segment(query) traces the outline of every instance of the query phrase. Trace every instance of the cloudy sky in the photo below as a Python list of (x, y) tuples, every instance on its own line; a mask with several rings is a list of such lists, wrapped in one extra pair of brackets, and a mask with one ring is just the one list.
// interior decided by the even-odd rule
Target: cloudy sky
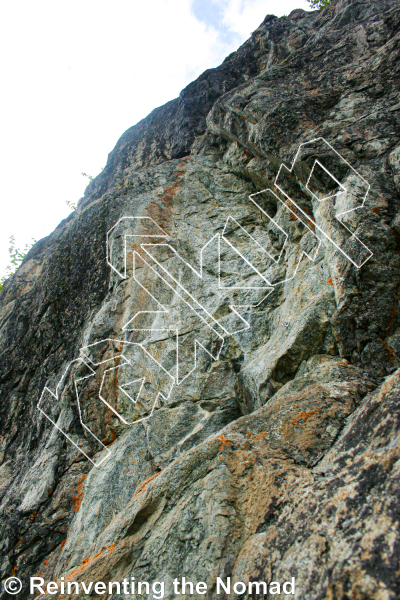
[(8, 237), (13, 234), (21, 247), (32, 238), (39, 239), (49, 234), (70, 211), (66, 202), (77, 203), (88, 182), (81, 172), (96, 176), (106, 162), (108, 154), (124, 131), (144, 117), (153, 109), (176, 97), (181, 89), (206, 69), (219, 65), (226, 56), (246, 40), (268, 14), (283, 15), (296, 8), (310, 9), (306, 0), (153, 0), (145, 2), (137, 0), (20, 0), (2, 3), (0, 30), (0, 71), (2, 86), (0, 118), (1, 229), (0, 240), (0, 277), (8, 263)]

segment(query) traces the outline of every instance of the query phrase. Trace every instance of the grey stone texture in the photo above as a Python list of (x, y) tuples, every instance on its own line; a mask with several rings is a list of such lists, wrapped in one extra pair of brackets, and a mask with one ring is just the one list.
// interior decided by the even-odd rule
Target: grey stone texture
[[(400, 597), (399, 497), (400, 493), (400, 240), (400, 4), (393, 0), (340, 0), (317, 12), (293, 11), (287, 18), (268, 15), (248, 41), (217, 68), (208, 70), (173, 100), (124, 133), (109, 157), (106, 168), (88, 187), (77, 208), (50, 236), (36, 243), (15, 275), (7, 281), (0, 295), (0, 523), (0, 578), (41, 576), (47, 580), (114, 581), (133, 576), (142, 581), (165, 580), (169, 599), (175, 576), (208, 583), (207, 594), (180, 597), (215, 599), (217, 576), (240, 581), (285, 581), (296, 577), (296, 597), (314, 600), (395, 599)], [(314, 260), (306, 257), (315, 249), (316, 237), (268, 191), (259, 197), (265, 209), (289, 236), (278, 265), (254, 251), (250, 258), (273, 283), (284, 281), (256, 307), (242, 310), (251, 328), (226, 338), (216, 362), (200, 350), (197, 369), (159, 402), (148, 419), (158, 389), (165, 391), (170, 383), (161, 366), (173, 366), (172, 337), (128, 331), (123, 327), (139, 311), (156, 309), (137, 282), (141, 281), (169, 311), (168, 316), (140, 315), (139, 328), (156, 328), (156, 323), (179, 328), (183, 376), (193, 368), (193, 341), (198, 335), (212, 353), (220, 342), (177, 293), (148, 271), (140, 245), (132, 237), (128, 250), (128, 277), (123, 279), (106, 264), (106, 234), (122, 216), (148, 216), (162, 227), (175, 250), (197, 269), (201, 247), (223, 229), (229, 215), (257, 240), (267, 236), (278, 255), (284, 239), (248, 198), (264, 189), (278, 194), (274, 181), (282, 162), (290, 167), (300, 144), (323, 136), (371, 186), (363, 209), (350, 213), (344, 222), (374, 254), (359, 270), (329, 242), (323, 242)], [(352, 192), (325, 205), (306, 193), (303, 176), (316, 154), (311, 150), (288, 180), (292, 196), (343, 249), (351, 244), (332, 216), (334, 209), (350, 207), (359, 192), (351, 170), (341, 170), (342, 183)], [(202, 284), (164, 248), (158, 258), (199, 300), (219, 323), (230, 325), (235, 292), (216, 290), (216, 263), (209, 261)], [(98, 469), (36, 409), (43, 387), (54, 390), (71, 361), (88, 345), (97, 364), (91, 381), (80, 386), (81, 411), (97, 442), (81, 429), (72, 379), (85, 374), (84, 366), (73, 366), (58, 398), (47, 397), (47, 409), (94, 460), (110, 455)], [(221, 280), (227, 284), (257, 281), (241, 259), (226, 250), (221, 263)], [(117, 389), (145, 372), (147, 381), (142, 397), (133, 407)], [(252, 251), (239, 227), (233, 226), (226, 236), (244, 252)], [(111, 405), (132, 424), (125, 424), (97, 397), (101, 386)], [(135, 344), (139, 340), (160, 362), (160, 369)], [(121, 235), (116, 235), (114, 260), (121, 263)], [(132, 276), (132, 251), (138, 252), (137, 281)], [(121, 352), (133, 365), (122, 371)], [(112, 361), (116, 369), (107, 373), (103, 361)], [(254, 291), (248, 296), (261, 301), (263, 293)], [(28, 598), (26, 584), (16, 599)], [(145, 235), (136, 224), (130, 232)]]

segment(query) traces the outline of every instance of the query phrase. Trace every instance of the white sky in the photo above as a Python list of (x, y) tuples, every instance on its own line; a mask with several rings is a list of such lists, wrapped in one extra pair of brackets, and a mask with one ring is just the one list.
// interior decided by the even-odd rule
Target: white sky
[(219, 65), (226, 56), (246, 40), (268, 14), (284, 15), (296, 8), (310, 9), (307, 0), (129, 0), (4, 0), (1, 6), (0, 35), (0, 73), (2, 88), (0, 99), (0, 168), (1, 182), (0, 277), (8, 263), (8, 239), (12, 233), (21, 247), (32, 238), (39, 239), (49, 234), (70, 211), (65, 201), (77, 203), (88, 182), (81, 172), (96, 176), (106, 163), (107, 157), (124, 131), (144, 117), (153, 109), (176, 97), (183, 88), (205, 70)]

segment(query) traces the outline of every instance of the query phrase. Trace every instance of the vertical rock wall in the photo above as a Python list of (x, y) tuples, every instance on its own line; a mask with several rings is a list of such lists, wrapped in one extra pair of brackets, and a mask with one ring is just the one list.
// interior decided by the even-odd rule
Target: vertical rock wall
[[(398, 559), (400, 332), (398, 316), (400, 274), (399, 241), (400, 230), (399, 5), (396, 1), (342, 0), (313, 14), (298, 10), (281, 19), (269, 15), (238, 51), (187, 87), (177, 99), (156, 110), (121, 136), (103, 172), (88, 187), (76, 210), (50, 236), (36, 244), (16, 274), (5, 285), (0, 296), (0, 402), (1, 578), (40, 575), (47, 580), (112, 581), (133, 576), (144, 581), (163, 580), (170, 586), (173, 579), (183, 575), (208, 584), (207, 598), (216, 598), (216, 577), (282, 582), (296, 576), (297, 597), (315, 599), (371, 598), (384, 600), (400, 597)], [(168, 329), (178, 332), (183, 384), (170, 383), (176, 345)], [(149, 222), (162, 229), (164, 247), (143, 250), (141, 243), (150, 240)], [(322, 168), (307, 180), (316, 158), (339, 179), (334, 183)], [(242, 317), (250, 324), (232, 335), (219, 335)], [(127, 238), (127, 277), (117, 274), (123, 263), (125, 234)], [(141, 217), (123, 222), (110, 235), (107, 255), (106, 235), (122, 217)], [(69, 440), (37, 409), (39, 399), (43, 409), (68, 436)], [(201, 251), (205, 248), (203, 277), (195, 275)], [(217, 247), (205, 246), (213, 238), (224, 248), (218, 263)], [(302, 150), (291, 174), (280, 166), (290, 167), (301, 144)], [(341, 156), (340, 160), (323, 142), (307, 143), (323, 137)], [(196, 295), (196, 311), (181, 288)], [(193, 365), (194, 340), (201, 339), (196, 361)], [(142, 388), (133, 385), (145, 372), (147, 378)], [(348, 233), (344, 223), (371, 254)], [(134, 395), (131, 403), (120, 387)], [(28, 597), (26, 585), (17, 598)], [(354, 210), (366, 196), (364, 207)]]

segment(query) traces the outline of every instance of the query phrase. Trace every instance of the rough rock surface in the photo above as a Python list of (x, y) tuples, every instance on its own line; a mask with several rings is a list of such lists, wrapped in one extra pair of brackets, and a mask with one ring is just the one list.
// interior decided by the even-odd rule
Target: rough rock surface
[[(47, 580), (114, 581), (133, 576), (144, 581), (164, 580), (172, 599), (171, 580), (183, 576), (208, 583), (208, 593), (193, 598), (216, 598), (216, 577), (230, 577), (239, 581), (284, 581), (296, 577), (296, 598), (390, 600), (400, 597), (400, 544), (399, 521), (400, 470), (400, 327), (399, 315), (400, 237), (400, 5), (395, 0), (341, 0), (323, 10), (310, 13), (298, 9), (282, 19), (270, 15), (235, 54), (188, 86), (177, 99), (156, 110), (120, 138), (103, 172), (89, 185), (76, 210), (49, 237), (37, 243), (0, 294), (0, 392), (1, 407), (0, 468), (0, 577), (40, 575)], [(140, 244), (129, 238), (128, 259), (137, 251), (137, 279), (130, 266), (125, 280), (106, 264), (106, 234), (124, 216), (151, 217), (182, 257), (197, 269), (200, 249), (218, 233), (222, 235), (228, 216), (236, 220), (226, 236), (246, 254), (249, 249), (242, 227), (259, 241), (265, 233), (278, 253), (283, 240), (248, 197), (262, 190), (262, 207), (289, 236), (278, 265), (254, 251), (250, 259), (272, 279), (284, 282), (256, 307), (243, 310), (251, 328), (227, 337), (216, 361), (200, 350), (197, 369), (191, 374), (193, 339), (202, 335), (210, 353), (218, 340), (179, 294), (159, 279), (164, 265), (190, 290), (196, 288), (200, 302), (220, 324), (228, 326), (234, 316), (230, 307), (232, 295), (215, 292), (216, 262), (207, 266), (203, 284), (164, 247), (160, 252), (156, 275), (146, 267)], [(371, 185), (364, 209), (350, 213), (346, 224), (374, 254), (359, 270), (331, 243), (324, 241), (315, 256), (315, 230), (306, 229), (280, 198), (274, 182), (281, 164), (291, 165), (300, 144), (322, 137)], [(343, 248), (350, 247), (328, 210), (347, 209), (359, 192), (351, 169), (329, 163), (331, 158), (319, 147), (319, 160), (340, 173), (340, 183), (352, 192), (323, 203), (308, 194), (303, 176), (318, 151), (312, 147), (286, 181), (292, 198)], [(83, 417), (98, 441), (80, 428), (72, 377), (58, 394), (45, 400), (56, 421), (94, 461), (106, 458), (98, 469), (38, 411), (37, 404), (45, 385), (54, 392), (67, 367), (88, 346), (95, 374), (78, 384)], [(158, 309), (140, 283), (169, 310), (168, 317), (141, 313), (135, 322), (140, 329), (169, 324), (179, 328), (185, 383), (173, 387), (151, 410), (158, 387), (165, 392), (171, 380), (161, 367), (173, 364), (173, 338), (123, 329), (139, 311)], [(258, 275), (246, 271), (246, 261), (227, 251), (222, 258), (220, 277), (227, 284), (256, 281)], [(117, 390), (145, 372), (148, 377), (142, 400), (133, 405)], [(139, 340), (159, 358), (160, 369), (134, 344)], [(121, 265), (123, 232), (116, 235), (114, 260)], [(124, 423), (98, 397), (100, 386), (110, 405), (126, 418)], [(85, 378), (84, 364), (75, 362), (71, 374)], [(134, 365), (122, 371), (121, 353)], [(127, 233), (145, 236), (140, 223)], [(26, 585), (16, 598), (28, 597)]]

